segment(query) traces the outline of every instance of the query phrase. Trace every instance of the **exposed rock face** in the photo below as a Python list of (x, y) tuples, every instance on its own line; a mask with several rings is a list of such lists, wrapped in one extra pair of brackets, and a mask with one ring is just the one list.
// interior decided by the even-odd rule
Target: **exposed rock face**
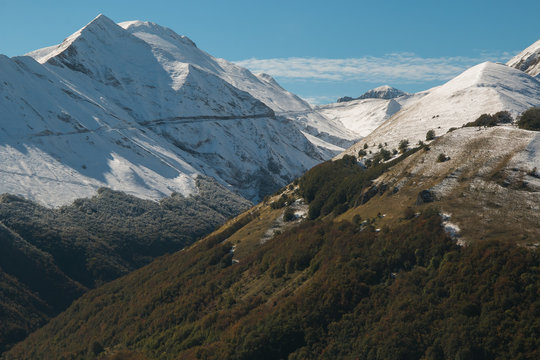
[(540, 39), (533, 44), (527, 48), (507, 62), (507, 65), (515, 68), (525, 72), (530, 75), (536, 77), (540, 74)]

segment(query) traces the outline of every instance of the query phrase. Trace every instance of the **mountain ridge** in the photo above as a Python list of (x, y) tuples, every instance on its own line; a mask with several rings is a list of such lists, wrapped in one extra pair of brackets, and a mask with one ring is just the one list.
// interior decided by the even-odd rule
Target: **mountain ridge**
[(382, 124), (360, 142), (347, 150), (344, 154), (357, 154), (366, 142), (370, 144), (386, 143), (397, 150), (400, 140), (408, 140), (411, 145), (421, 141), (425, 141), (427, 131), (434, 130), (437, 136), (447, 132), (451, 127), (460, 127), (466, 123), (471, 122), (484, 113), (492, 114), (501, 111), (509, 111), (514, 118), (527, 109), (540, 104), (540, 82), (535, 78), (521, 71), (502, 64), (485, 62), (474, 66), (442, 85), (428, 90), (420, 99), (407, 103), (403, 108)]
[[(282, 112), (311, 110), (309, 105), (268, 78), (258, 78), (247, 70), (199, 50), (192, 41), (156, 24), (137, 21), (116, 24), (105, 16), (101, 15), (58, 45), (34, 51), (25, 57), (0, 58), (0, 80), (4, 83), (0, 105), (3, 120), (0, 135), (5, 145), (0, 148), (0, 157), (4, 160), (1, 192), (10, 192), (53, 206), (65, 204), (80, 196), (92, 196), (98, 188), (105, 186), (144, 198), (157, 200), (175, 191), (187, 195), (198, 192), (193, 179), (200, 174), (214, 177), (223, 185), (251, 200), (257, 200), (284, 185), (310, 167), (338, 153), (342, 149), (315, 137), (322, 136), (316, 129), (310, 142), (303, 134), (305, 127), (288, 116), (275, 116), (278, 111)], [(24, 119), (16, 122), (7, 119)]]
[(408, 95), (408, 94), (398, 89), (392, 87), (388, 85), (384, 85), (373, 89), (369, 90), (362, 95), (356, 98), (352, 98), (347, 96), (338, 99), (336, 103), (346, 102), (356, 100), (369, 99), (373, 98), (374, 99), (384, 99), (388, 100), (403, 96)]
[(540, 40), (538, 40), (508, 61), (507, 65), (523, 71), (534, 77), (538, 77), (540, 73)]

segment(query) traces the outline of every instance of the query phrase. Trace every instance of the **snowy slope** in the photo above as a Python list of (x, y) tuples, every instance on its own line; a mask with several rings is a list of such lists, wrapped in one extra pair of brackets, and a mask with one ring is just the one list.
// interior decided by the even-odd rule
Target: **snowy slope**
[[(158, 199), (174, 191), (187, 195), (197, 191), (194, 179), (200, 174), (212, 176), (221, 183), (255, 201), (265, 194), (284, 184), (310, 167), (336, 153), (321, 151), (319, 144), (313, 145), (289, 118), (275, 117), (272, 109), (259, 99), (273, 103), (276, 109), (305, 110), (304, 103), (265, 77), (260, 78), (237, 66), (212, 57), (196, 48), (193, 42), (166, 29), (150, 23), (132, 22), (119, 26), (101, 14), (89, 24), (66, 39), (62, 44), (31, 52), (30, 56), (10, 58), (0, 55), (0, 192), (10, 192), (52, 206), (64, 204), (78, 197), (93, 195), (98, 187), (105, 186), (144, 198)], [(255, 96), (239, 87), (250, 90), (260, 98)]]
[[(354, 144), (362, 137), (359, 134), (344, 127), (342, 122), (336, 119), (332, 119), (319, 111), (319, 108), (316, 107), (308, 111), (294, 112), (281, 115), (281, 117), (293, 119), (296, 126), (303, 132), (312, 135), (308, 138), (313, 140), (312, 143), (323, 148), (331, 152), (338, 148), (342, 151)], [(322, 144), (327, 142), (327, 145)]]
[(295, 111), (308, 110), (311, 106), (295, 95), (283, 89), (269, 76), (265, 74), (258, 76), (254, 75), (248, 70), (223, 59), (216, 58), (197, 48), (194, 42), (183, 36), (178, 35), (174, 31), (151, 22), (129, 21), (118, 24), (129, 33), (142, 40), (151, 46), (157, 60), (166, 67), (174, 71), (176, 64), (188, 63), (193, 64), (221, 78), (228, 83), (239, 89), (247, 92), (264, 103), (275, 111)]
[(344, 127), (354, 132), (360, 136), (365, 137), (386, 120), (401, 109), (401, 105), (393, 99), (389, 100), (381, 99), (362, 99), (336, 103), (318, 107), (318, 111), (324, 116), (335, 121), (340, 121)]
[(452, 127), (459, 127), (468, 122), (473, 121), (480, 115), (484, 113), (493, 113), (504, 110), (509, 111), (514, 117), (529, 107), (540, 105), (540, 82), (526, 73), (504, 65), (485, 62), (469, 69), (443, 85), (429, 90), (419, 100), (408, 102), (402, 109), (376, 129), (359, 143), (349, 149), (346, 153), (356, 153), (364, 143), (375, 144), (387, 142), (390, 148), (396, 148), (400, 140), (407, 139), (411, 145), (416, 143), (420, 140), (425, 140), (426, 132), (431, 129), (435, 130), (436, 135), (444, 134)]
[(527, 73), (532, 76), (538, 76), (540, 73), (540, 39), (517, 55), (507, 62), (507, 65), (523, 71)]
[(365, 137), (393, 115), (410, 104), (415, 102), (428, 94), (428, 92), (421, 92), (416, 94), (407, 94), (392, 99), (370, 98), (346, 101), (315, 107), (315, 111), (321, 116), (332, 122), (342, 124), (343, 127), (355, 134), (357, 138)]
[(178, 35), (171, 30), (150, 22), (131, 21), (118, 24), (135, 36), (141, 39), (151, 46), (153, 53), (160, 64), (171, 73), (172, 78), (187, 63), (216, 76), (235, 87), (248, 93), (272, 109), (276, 115), (293, 120), (298, 129), (311, 135), (312, 144), (326, 154), (334, 154), (338, 153), (336, 149), (350, 146), (359, 137), (343, 129), (342, 125), (326, 119), (314, 114), (310, 105), (299, 97), (285, 90), (268, 74), (253, 74), (248, 70), (223, 59), (216, 58), (197, 48), (195, 44), (185, 36)]

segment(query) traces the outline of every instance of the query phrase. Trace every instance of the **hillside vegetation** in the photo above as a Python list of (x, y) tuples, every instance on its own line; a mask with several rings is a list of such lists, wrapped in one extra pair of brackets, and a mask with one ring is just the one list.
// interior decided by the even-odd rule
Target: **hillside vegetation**
[(517, 123), (519, 127), (523, 129), (530, 130), (540, 131), (540, 107), (533, 107), (524, 112), (519, 118)]
[[(327, 358), (392, 359), (535, 359), (539, 357), (540, 301), (539, 254), (537, 249), (529, 249), (507, 242), (487, 240), (460, 247), (448, 235), (441, 223), (440, 209), (431, 205), (417, 207), (418, 212), (371, 216), (369, 205), (388, 198), (384, 192), (378, 192), (363, 203), (350, 203), (336, 194), (341, 189), (321, 180), (328, 168), (336, 174), (367, 175), (350, 157), (313, 168), (292, 187), (234, 220), (204, 240), (183, 251), (159, 258), (147, 266), (84, 295), (67, 310), (5, 355), (5, 359), (225, 359)], [(259, 233), (282, 214), (301, 192), (311, 205), (323, 198), (320, 215), (310, 211), (311, 220), (286, 226), (269, 240), (261, 243)], [(353, 189), (346, 195), (358, 200), (372, 189), (368, 175), (364, 186)], [(271, 208), (270, 204), (286, 194), (292, 201), (283, 201), (284, 207)], [(346, 204), (345, 213), (336, 217), (338, 204)], [(381, 170), (384, 163), (372, 167), (391, 174), (393, 167)], [(423, 155), (419, 152), (407, 159)]]
[(200, 177), (197, 181), (199, 192), (197, 196), (185, 197), (175, 194), (158, 202), (141, 199), (104, 188), (95, 197), (77, 200), (71, 205), (55, 209), (46, 208), (21, 198), (5, 194), (0, 197), (0, 281), (0, 292), (5, 293), (0, 304), (0, 352), (13, 343), (21, 340), (30, 332), (41, 326), (51, 317), (63, 310), (89, 288), (93, 288), (147, 264), (155, 258), (166, 253), (172, 253), (194, 242), (249, 206), (246, 200), (223, 190), (215, 181)]

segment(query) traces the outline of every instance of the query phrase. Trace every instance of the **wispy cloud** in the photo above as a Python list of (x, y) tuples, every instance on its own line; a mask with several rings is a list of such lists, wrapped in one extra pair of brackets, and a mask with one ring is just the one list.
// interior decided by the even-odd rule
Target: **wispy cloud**
[(304, 100), (311, 104), (316, 104), (314, 105), (321, 104), (325, 104), (334, 102), (343, 95), (321, 95), (319, 96), (310, 96), (302, 97), (303, 99)]
[(450, 79), (471, 66), (486, 61), (505, 61), (512, 56), (505, 52), (497, 54), (481, 54), (475, 57), (450, 57), (428, 58), (418, 56), (413, 53), (394, 53), (379, 57), (367, 56), (359, 58), (332, 59), (326, 58), (301, 58), (297, 57), (287, 58), (258, 59), (253, 58), (235, 62), (257, 73), (262, 72), (278, 77), (290, 79), (303, 80), (339, 81), (350, 80), (373, 82), (413, 82), (442, 81)]

